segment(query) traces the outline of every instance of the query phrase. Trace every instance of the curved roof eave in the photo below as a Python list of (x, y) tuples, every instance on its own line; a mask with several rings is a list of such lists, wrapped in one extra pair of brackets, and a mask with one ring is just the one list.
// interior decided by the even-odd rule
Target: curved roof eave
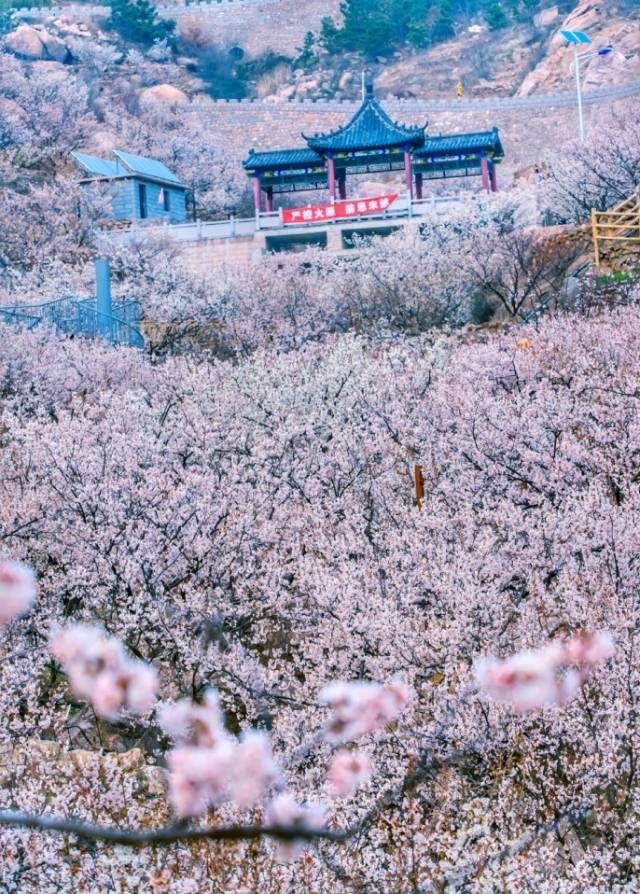
[(341, 127), (331, 132), (309, 135), (302, 134), (309, 147), (317, 151), (348, 151), (352, 150), (382, 148), (406, 145), (420, 145), (424, 142), (426, 126), (409, 127), (393, 121), (370, 91), (365, 97), (360, 107), (349, 121)]

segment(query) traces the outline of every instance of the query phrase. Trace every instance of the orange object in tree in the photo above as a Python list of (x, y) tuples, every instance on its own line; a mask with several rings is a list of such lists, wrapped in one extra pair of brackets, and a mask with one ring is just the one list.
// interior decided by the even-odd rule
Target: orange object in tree
[(416, 464), (414, 467), (415, 489), (416, 495), (416, 502), (419, 509), (421, 509), (424, 499), (424, 479), (422, 466)]

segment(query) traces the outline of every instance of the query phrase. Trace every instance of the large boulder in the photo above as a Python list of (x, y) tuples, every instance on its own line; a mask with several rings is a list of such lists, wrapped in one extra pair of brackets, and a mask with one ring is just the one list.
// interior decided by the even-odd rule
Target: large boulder
[(71, 57), (68, 49), (64, 42), (41, 27), (36, 28), (26, 24), (22, 24), (5, 38), (5, 48), (21, 58), (33, 61), (42, 60), (50, 60), (62, 63), (68, 63)]
[(160, 102), (168, 104), (182, 103), (188, 101), (188, 97), (186, 93), (173, 85), (167, 84), (160, 84), (155, 86), (147, 88), (141, 91), (140, 100), (141, 104)]
[(558, 6), (557, 5), (543, 9), (534, 17), (534, 23), (536, 27), (545, 28), (553, 24), (560, 15)]
[(70, 54), (68, 49), (64, 42), (59, 38), (51, 34), (45, 30), (41, 30), (38, 35), (45, 49), (47, 57), (55, 61), (62, 63), (66, 63), (70, 61)]
[(8, 34), (5, 39), (5, 48), (16, 55), (29, 60), (38, 60), (46, 57), (46, 51), (43, 43), (37, 31), (29, 25), (22, 24), (14, 31)]

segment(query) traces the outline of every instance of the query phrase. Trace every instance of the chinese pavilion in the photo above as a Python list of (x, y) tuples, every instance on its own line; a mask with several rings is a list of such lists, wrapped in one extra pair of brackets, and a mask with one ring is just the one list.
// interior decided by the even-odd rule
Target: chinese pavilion
[(263, 191), (266, 197), (266, 210), (273, 211), (273, 194), (279, 194), (328, 188), (330, 201), (346, 198), (347, 174), (380, 173), (404, 169), (406, 187), (409, 194), (421, 200), (424, 180), (478, 175), (482, 178), (482, 185), (485, 190), (497, 191), (496, 165), (505, 157), (497, 128), (482, 132), (429, 136), (425, 133), (427, 125), (409, 127), (393, 121), (374, 96), (373, 87), (368, 84), (360, 107), (350, 121), (336, 130), (311, 136), (302, 135), (307, 147), (269, 151), (252, 151), (242, 165), (252, 178), (256, 211), (261, 211)]

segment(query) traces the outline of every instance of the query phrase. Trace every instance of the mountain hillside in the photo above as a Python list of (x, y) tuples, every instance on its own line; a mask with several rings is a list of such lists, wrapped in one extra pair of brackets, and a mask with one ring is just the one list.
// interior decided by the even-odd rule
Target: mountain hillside
[(145, 40), (112, 25), (109, 7), (84, 5), (14, 10), (4, 47), (27, 61), (92, 69), (88, 74), (105, 92), (123, 80), (139, 94), (152, 89), (154, 97), (170, 102), (206, 95), (216, 98), (253, 98), (283, 100), (357, 99), (363, 70), (373, 73), (379, 95), (421, 99), (455, 97), (459, 81), (465, 96), (509, 96), (570, 89), (570, 52), (558, 32), (562, 28), (586, 30), (596, 46), (613, 45), (613, 54), (584, 62), (584, 87), (590, 89), (640, 78), (640, 7), (635, 1), (595, 3), (590, 0), (538, 8), (535, 14), (491, 27), (485, 15), (471, 16), (456, 25), (453, 37), (431, 41), (425, 48), (411, 44), (379, 43), (379, 55), (337, 48), (330, 50), (322, 44), (323, 14), (339, 25), (338, 4), (304, 0), (294, 5), (291, 0), (233, 0), (227, 3), (204, 3), (158, 8), (158, 22), (173, 20), (176, 28), (168, 41), (159, 29), (155, 39)]

